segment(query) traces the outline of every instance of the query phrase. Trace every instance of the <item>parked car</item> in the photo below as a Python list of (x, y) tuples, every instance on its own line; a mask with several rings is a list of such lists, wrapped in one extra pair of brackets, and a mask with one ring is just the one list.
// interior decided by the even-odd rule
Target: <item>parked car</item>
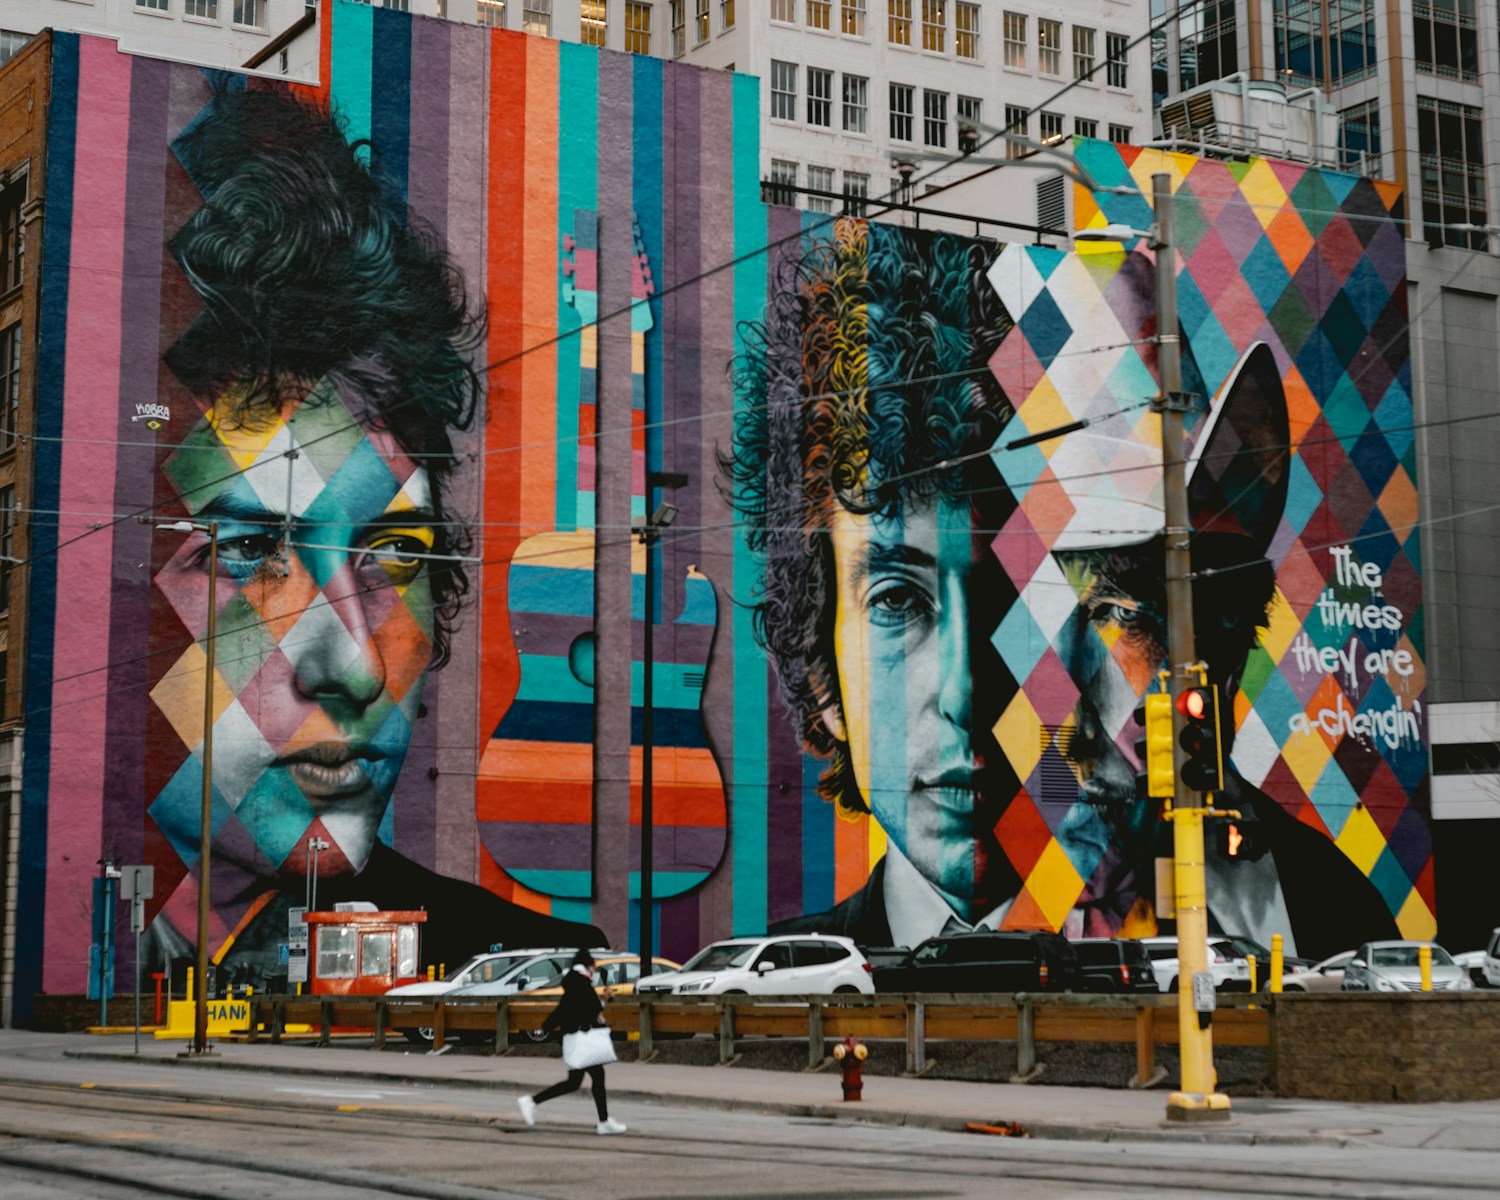
[(1072, 940), (1072, 944), (1085, 980), (1085, 990), (1093, 992), (1158, 992), (1158, 988), (1153, 965), (1145, 947), (1136, 939), (1085, 938)]
[[(488, 953), (475, 956), (440, 979), (421, 981), (392, 988), (383, 993), (389, 999), (423, 999), (449, 994), (468, 985), (496, 980), (510, 973), (514, 967), (543, 953), (557, 953), (561, 952), (529, 948)], [(432, 1042), (433, 1032), (431, 1027), (402, 1030), (407, 1040), (415, 1044), (426, 1044)]]
[(1421, 987), (1420, 952), (1423, 945), (1431, 948), (1431, 982), (1433, 990), (1464, 991), (1474, 987), (1466, 971), (1456, 965), (1445, 949), (1432, 942), (1390, 940), (1367, 943), (1359, 948), (1346, 968), (1342, 984), (1342, 991), (1377, 992), (1419, 991)]
[[(511, 965), (509, 969), (487, 980), (474, 982), (455, 989), (447, 995), (449, 999), (457, 1000), (471, 998), (478, 999), (499, 997), (549, 985), (558, 981), (570, 964), (575, 952), (569, 948), (531, 952)], [(596, 958), (612, 952), (605, 950), (592, 951)]]
[[(1207, 957), (1206, 968), (1214, 977), (1215, 989), (1219, 991), (1249, 991), (1249, 967), (1245, 958), (1226, 938), (1215, 936), (1207, 939)], [(1152, 960), (1160, 990), (1164, 993), (1174, 992), (1178, 989), (1179, 965), (1179, 945), (1176, 936), (1153, 936), (1141, 940)]]
[(735, 938), (713, 943), (698, 952), (678, 971), (650, 975), (638, 984), (637, 994), (721, 994), (796, 995), (854, 993), (873, 994), (872, 968), (851, 939), (832, 935), (783, 935)]
[(876, 988), (882, 992), (950, 992), (1085, 991), (1086, 981), (1073, 945), (1060, 935), (1046, 932), (980, 930), (930, 938), (914, 949), (899, 966), (884, 968), (876, 973)]
[(1472, 983), (1478, 988), (1488, 987), (1488, 981), (1485, 975), (1484, 967), (1486, 955), (1486, 951), (1481, 949), (1451, 954), (1454, 963), (1467, 973)]
[[(602, 994), (608, 987), (617, 996), (633, 995), (640, 975), (639, 954), (602, 954), (596, 957), (594, 981), (595, 991)], [(547, 985), (530, 988), (517, 996), (523, 999), (558, 997), (563, 991), (560, 980)], [(518, 1035), (519, 1040), (542, 1043), (556, 1036), (545, 1030), (528, 1030)], [(679, 964), (669, 959), (653, 957), (653, 973), (676, 971), (681, 969)]]
[(1493, 988), (1500, 988), (1500, 927), (1492, 931), (1489, 942), (1486, 948), (1484, 966), (1484, 975), (1489, 986)]
[[(1271, 950), (1252, 939), (1244, 936), (1227, 934), (1222, 936), (1243, 956), (1247, 958), (1252, 955), (1256, 958), (1257, 976), (1260, 987), (1264, 989), (1269, 978)], [(1315, 960), (1293, 955), (1283, 954), (1283, 974), (1297, 974), (1316, 965)]]
[(1282, 980), (1282, 990), (1290, 992), (1335, 992), (1341, 990), (1346, 967), (1355, 956), (1355, 952), (1351, 950), (1336, 955), (1315, 964), (1310, 968), (1301, 971), (1284, 973)]

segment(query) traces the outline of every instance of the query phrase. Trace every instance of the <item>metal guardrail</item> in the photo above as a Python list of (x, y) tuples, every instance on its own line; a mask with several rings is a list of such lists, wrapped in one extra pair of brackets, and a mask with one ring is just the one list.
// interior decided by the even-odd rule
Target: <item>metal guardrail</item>
[[(619, 997), (604, 1009), (613, 1030), (638, 1035), (640, 1060), (652, 1058), (661, 1037), (702, 1034), (717, 1037), (721, 1065), (735, 1061), (740, 1040), (763, 1037), (807, 1038), (809, 1069), (826, 1064), (825, 1041), (852, 1037), (905, 1041), (905, 1073), (916, 1076), (928, 1071), (927, 1044), (934, 1039), (1015, 1042), (1018, 1066), (1011, 1082), (1030, 1082), (1042, 1073), (1036, 1050), (1039, 1043), (1076, 1042), (1136, 1046), (1136, 1072), (1127, 1087), (1147, 1087), (1163, 1079), (1166, 1071), (1156, 1063), (1156, 1047), (1178, 1044), (1176, 995), (1004, 994), (936, 994), (789, 998), (742, 996)], [(389, 1034), (431, 1029), (434, 1049), (441, 1049), (451, 1035), (473, 1033), (494, 1038), (493, 1054), (508, 1054), (510, 1034), (539, 1030), (556, 999), (530, 1000), (508, 997), (490, 1001), (401, 1000), (382, 997), (255, 997), (247, 1038), (279, 1043), (288, 1025), (307, 1025), (317, 1031), (317, 1044), (327, 1044), (337, 1029), (371, 1030), (374, 1048), (383, 1048)], [(1274, 1008), (1263, 995), (1220, 994), (1214, 1022), (1216, 1045), (1275, 1048)]]

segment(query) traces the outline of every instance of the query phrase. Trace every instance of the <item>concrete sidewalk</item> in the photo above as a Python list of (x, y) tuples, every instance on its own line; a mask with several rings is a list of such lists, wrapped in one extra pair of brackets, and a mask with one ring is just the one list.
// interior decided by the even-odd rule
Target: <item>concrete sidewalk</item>
[[(863, 1102), (842, 1103), (838, 1070), (796, 1072), (624, 1062), (608, 1068), (611, 1098), (701, 1109), (736, 1110), (962, 1131), (969, 1122), (997, 1126), (1016, 1123), (1033, 1137), (1075, 1140), (1345, 1146), (1361, 1145), (1494, 1152), (1500, 1120), (1500, 1101), (1425, 1105), (1383, 1105), (1235, 1097), (1229, 1121), (1185, 1127), (1165, 1122), (1166, 1090), (1144, 1092), (1095, 1088), (981, 1083), (866, 1075)], [(557, 1081), (563, 1068), (559, 1058), (384, 1051), (341, 1045), (216, 1043), (210, 1058), (181, 1059), (182, 1042), (144, 1042), (138, 1059), (127, 1039), (69, 1036), (62, 1052), (73, 1059), (175, 1065), (186, 1071), (251, 1071), (384, 1085), (405, 1084), (483, 1089), (485, 1103), (475, 1103), (475, 1120), (520, 1120), (508, 1099)]]

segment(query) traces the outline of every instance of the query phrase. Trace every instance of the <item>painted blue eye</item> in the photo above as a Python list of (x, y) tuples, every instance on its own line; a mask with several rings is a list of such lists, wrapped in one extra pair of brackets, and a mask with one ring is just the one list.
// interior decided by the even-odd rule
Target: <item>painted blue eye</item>
[(904, 580), (895, 580), (878, 584), (869, 596), (867, 603), (873, 625), (885, 627), (899, 627), (911, 621), (921, 619), (931, 613), (933, 606), (930, 598), (923, 588)]
[(220, 538), (218, 548), (218, 560), (226, 574), (236, 579), (246, 579), (254, 575), (267, 561), (278, 558), (281, 544), (281, 534), (279, 530), (252, 533)]

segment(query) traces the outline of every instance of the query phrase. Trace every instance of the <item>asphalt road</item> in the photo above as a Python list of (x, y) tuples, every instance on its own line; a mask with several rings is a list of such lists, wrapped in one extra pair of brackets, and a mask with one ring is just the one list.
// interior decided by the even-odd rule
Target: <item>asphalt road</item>
[(724, 1200), (922, 1200), (927, 1197), (1079, 1198), (1280, 1196), (1418, 1200), (1496, 1196), (1495, 1156), (1361, 1147), (1179, 1145), (1022, 1140), (630, 1100), (613, 1107), (631, 1129), (624, 1137), (598, 1137), (587, 1092), (546, 1105), (536, 1129), (525, 1129), (515, 1113), (513, 1090), (450, 1082), (400, 1083), (348, 1075), (323, 1077), (259, 1070), (193, 1070), (162, 1062), (65, 1059), (59, 1039), (0, 1047), (0, 1192), (6, 1200), (164, 1196), (256, 1200), (271, 1196), (334, 1200), (383, 1196), (454, 1200), (551, 1200), (557, 1198), (715, 1197)]

